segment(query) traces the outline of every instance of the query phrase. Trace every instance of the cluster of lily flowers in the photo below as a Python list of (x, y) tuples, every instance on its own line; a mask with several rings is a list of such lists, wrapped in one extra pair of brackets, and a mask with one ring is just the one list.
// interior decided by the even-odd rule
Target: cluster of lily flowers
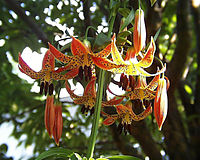
[[(146, 31), (144, 19), (144, 14), (142, 10), (138, 9), (135, 14), (135, 21), (133, 35), (133, 45), (128, 48), (124, 59), (123, 56), (124, 51), (122, 47), (120, 48), (121, 54), (116, 45), (116, 39), (114, 34), (110, 43), (101, 51), (97, 53), (93, 53), (90, 47), (72, 36), (71, 48), (72, 56), (67, 55), (62, 53), (49, 43), (49, 48), (45, 54), (42, 64), (42, 69), (38, 72), (36, 72), (29, 67), (19, 54), (19, 70), (34, 79), (41, 79), (40, 86), (40, 94), (44, 94), (47, 95), (45, 112), (45, 125), (48, 133), (51, 137), (53, 136), (57, 145), (59, 145), (59, 139), (61, 138), (63, 121), (62, 118), (62, 103), (54, 103), (54, 94), (53, 96), (54, 87), (52, 81), (55, 80), (65, 80), (65, 86), (67, 91), (75, 104), (82, 105), (81, 112), (87, 114), (89, 110), (92, 114), (95, 110), (96, 96), (96, 75), (95, 66), (113, 73), (114, 74), (121, 74), (118, 84), (126, 93), (122, 95), (117, 95), (113, 93), (116, 96), (110, 100), (102, 102), (102, 109), (101, 113), (105, 118), (102, 124), (110, 125), (118, 120), (119, 124), (120, 130), (126, 132), (131, 132), (131, 125), (132, 121), (140, 121), (147, 117), (152, 111), (151, 100), (154, 100), (154, 113), (159, 129), (161, 129), (167, 114), (167, 90), (169, 86), (169, 82), (164, 73), (166, 69), (166, 65), (162, 65), (162, 68), (157, 71), (156, 73), (152, 74), (144, 70), (152, 65), (156, 48), (154, 41), (152, 37), (146, 50)], [(77, 75), (82, 81), (84, 77), (87, 83), (82, 96), (76, 95), (73, 90), (71, 90), (68, 80), (76, 77)], [(133, 101), (137, 101), (140, 100), (143, 110), (140, 114), (135, 114), (133, 110), (134, 106)], [(116, 112), (115, 114), (106, 113), (104, 109), (109, 106), (114, 108)], [(67, 65), (55, 69), (55, 59)], [(146, 78), (148, 77), (152, 77), (150, 82), (148, 84)], [(107, 89), (112, 93), (109, 88)]]

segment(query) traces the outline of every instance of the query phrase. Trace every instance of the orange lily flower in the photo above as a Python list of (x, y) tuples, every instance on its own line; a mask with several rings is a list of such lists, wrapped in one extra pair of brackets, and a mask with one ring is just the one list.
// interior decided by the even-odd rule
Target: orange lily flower
[[(87, 114), (90, 109), (91, 114), (94, 113), (94, 106), (96, 102), (96, 96), (95, 83), (96, 77), (92, 77), (91, 79), (86, 86), (84, 91), (83, 96), (79, 96), (73, 93), (73, 92), (70, 88), (67, 81), (66, 80), (66, 84), (65, 82), (66, 89), (70, 95), (70, 96), (75, 104), (82, 104), (83, 106), (81, 110), (81, 112)], [(125, 97), (122, 97), (118, 99), (117, 100), (115, 96), (114, 98), (108, 101), (102, 101), (102, 106), (111, 106), (119, 104), (124, 98)]]
[(141, 113), (137, 115), (133, 112), (132, 107), (132, 103), (133, 102), (129, 101), (124, 105), (120, 104), (115, 106), (117, 113), (118, 114), (110, 115), (104, 112), (102, 112), (102, 116), (103, 115), (107, 117), (103, 122), (104, 125), (112, 125), (116, 120), (120, 119), (122, 121), (120, 122), (123, 127), (121, 129), (124, 127), (125, 134), (127, 129), (130, 133), (130, 129), (132, 121), (138, 121), (142, 120), (148, 116), (152, 111), (152, 108), (150, 104), (142, 113)]
[(111, 48), (111, 44), (107, 45), (107, 47), (100, 52), (94, 54), (91, 50), (90, 48), (89, 48), (85, 45), (79, 40), (73, 37), (72, 38), (71, 47), (71, 51), (73, 55), (74, 56), (69, 56), (64, 54), (60, 52), (53, 46), (49, 43), (49, 46), (50, 50), (55, 57), (60, 61), (67, 64), (64, 68), (66, 68), (70, 70), (73, 69), (79, 69), (79, 75), (82, 80), (83, 74), (84, 73), (86, 79), (91, 79), (92, 75), (92, 71), (94, 67), (94, 65), (98, 66), (100, 68), (107, 70), (119, 67), (123, 65), (117, 65), (111, 61), (105, 58), (110, 54)]
[(165, 66), (158, 72), (154, 74), (149, 73), (144, 70), (144, 68), (146, 68), (150, 67), (153, 62), (155, 50), (156, 49), (155, 44), (153, 38), (151, 38), (151, 41), (149, 46), (147, 50), (142, 59), (138, 61), (137, 57), (136, 56), (133, 58), (125, 62), (121, 55), (115, 43), (115, 36), (113, 36), (112, 40), (113, 42), (111, 48), (111, 53), (114, 64), (115, 63), (118, 65), (122, 65), (121, 67), (110, 69), (110, 71), (117, 74), (118, 73), (123, 73), (127, 75), (131, 75), (136, 76), (140, 75), (148, 77), (153, 76), (155, 76), (159, 74), (164, 72), (166, 68), (165, 67)]
[(45, 122), (45, 126), (48, 133), (51, 139), (52, 137), (54, 124), (55, 116), (54, 102), (54, 98), (51, 94), (51, 96), (48, 95), (46, 100), (45, 115), (45, 120), (44, 118)]
[(85, 88), (83, 95), (84, 96), (79, 96), (73, 93), (73, 92), (70, 88), (67, 81), (66, 80), (65, 87), (66, 85), (66, 89), (70, 95), (70, 96), (73, 100), (75, 104), (82, 104), (84, 105), (81, 110), (83, 114), (88, 112), (90, 110), (91, 113), (95, 112), (94, 111), (94, 106), (96, 101), (96, 97), (95, 82), (96, 78), (94, 77), (92, 77), (92, 78), (89, 82)]
[(63, 124), (62, 113), (62, 105), (60, 104), (56, 104), (58, 105), (54, 105), (55, 111), (55, 118), (53, 130), (53, 136), (55, 141), (58, 146), (59, 146), (59, 141), (61, 137), (62, 133)]
[(142, 101), (143, 107), (145, 107), (143, 103), (144, 98), (146, 100), (151, 100), (155, 98), (156, 91), (153, 91), (157, 88), (160, 77), (160, 75), (156, 75), (151, 82), (147, 85), (146, 81), (146, 77), (140, 76), (138, 77), (137, 84), (134, 89), (135, 90), (129, 89), (126, 90), (128, 91), (126, 95), (126, 96), (130, 98), (130, 100), (140, 99)]
[(162, 126), (165, 120), (167, 115), (168, 105), (167, 89), (169, 88), (169, 81), (166, 76), (164, 79), (164, 75), (159, 81), (157, 90), (156, 95), (154, 102), (154, 114), (160, 131), (162, 128)]
[(49, 95), (52, 95), (53, 93), (53, 85), (52, 80), (63, 80), (70, 79), (74, 77), (78, 74), (78, 70), (76, 69), (69, 71), (67, 74), (63, 75), (59, 74), (60, 70), (54, 70), (55, 66), (55, 59), (53, 55), (51, 53), (48, 49), (44, 56), (42, 64), (42, 69), (38, 72), (36, 72), (30, 68), (22, 58), (20, 52), (19, 55), (18, 59), (19, 63), (19, 68), (21, 72), (29, 76), (33, 79), (41, 79), (40, 92), (40, 94), (42, 94), (44, 89), (45, 94), (46, 96), (48, 91), (49, 91)]

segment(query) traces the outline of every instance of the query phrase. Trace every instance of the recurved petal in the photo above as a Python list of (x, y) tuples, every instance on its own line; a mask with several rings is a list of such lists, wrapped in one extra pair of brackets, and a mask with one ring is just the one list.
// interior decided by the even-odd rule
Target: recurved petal
[(73, 92), (70, 88), (67, 81), (65, 81), (65, 85), (67, 92), (71, 95), (69, 96), (73, 99), (75, 98), (79, 98), (81, 97), (77, 95), (73, 93)]
[(64, 63), (68, 63), (72, 61), (71, 60), (74, 58), (72, 56), (68, 56), (64, 54), (57, 50), (54, 46), (49, 43), (48, 42), (49, 46), (49, 49), (50, 51), (56, 58), (57, 59), (62, 62)]
[(151, 90), (155, 90), (158, 85), (158, 83), (160, 78), (160, 74), (159, 74), (155, 76), (152, 80), (147, 87), (147, 88)]
[(151, 104), (147, 107), (148, 108), (141, 113), (137, 115), (133, 112), (132, 111), (133, 114), (132, 119), (135, 121), (139, 121), (145, 119), (148, 115), (152, 113), (152, 109)]
[(71, 79), (77, 76), (78, 74), (79, 69), (74, 69), (67, 72), (67, 73), (63, 75), (55, 72), (53, 72), (52, 77), (53, 75), (53, 79), (58, 80), (64, 80)]
[(111, 52), (112, 58), (114, 63), (119, 64), (126, 64), (122, 57), (121, 56), (121, 55), (118, 49), (117, 48), (116, 43), (115, 45), (115, 41), (116, 41), (114, 36), (113, 35), (113, 40), (111, 48)]
[(36, 72), (30, 68), (22, 58), (20, 52), (19, 55), (18, 59), (19, 65), (19, 67), (20, 71), (29, 76), (33, 79), (38, 79), (42, 78), (42, 73), (40, 72)]
[(96, 96), (95, 83), (96, 77), (92, 77), (90, 81), (86, 86), (84, 92), (83, 96), (84, 94), (84, 96), (89, 95), (93, 97)]
[(117, 117), (113, 117), (111, 116), (107, 118), (103, 121), (103, 124), (108, 126), (111, 125), (116, 121)]
[(111, 106), (116, 105), (120, 103), (121, 103), (124, 98), (125, 97), (122, 97), (118, 99), (117, 100), (115, 96), (114, 98), (108, 101), (104, 101), (102, 102), (102, 106)]
[(144, 68), (148, 68), (153, 63), (154, 55), (156, 47), (152, 36), (151, 38), (151, 42), (144, 57), (136, 64), (134, 64), (135, 66)]
[(78, 56), (90, 53), (89, 49), (79, 40), (73, 37), (72, 36), (73, 39), (71, 45), (71, 50), (73, 55), (80, 55)]
[(109, 56), (111, 52), (111, 47), (112, 43), (109, 44), (101, 51), (95, 54), (93, 53), (89, 53), (93, 55), (91, 56), (97, 57), (101, 57), (105, 58)]
[(105, 58), (97, 57), (92, 57), (92, 59), (95, 65), (99, 67), (100, 68), (104, 69), (105, 70), (111, 70), (111, 69), (123, 67), (125, 65), (118, 65), (115, 63), (114, 63), (111, 61)]
[(42, 70), (46, 70), (53, 71), (55, 67), (55, 58), (53, 54), (51, 54), (50, 50), (47, 50), (47, 51), (44, 56), (42, 64)]
[[(152, 74), (145, 71), (142, 67), (138, 67), (137, 65), (134, 65), (135, 69), (137, 72), (135, 73), (139, 73), (136, 75), (140, 75), (148, 77), (155, 76), (164, 72), (165, 72), (166, 68), (166, 66), (165, 66), (160, 70), (156, 73)], [(131, 72), (130, 73), (129, 71), (130, 75), (132, 75)]]

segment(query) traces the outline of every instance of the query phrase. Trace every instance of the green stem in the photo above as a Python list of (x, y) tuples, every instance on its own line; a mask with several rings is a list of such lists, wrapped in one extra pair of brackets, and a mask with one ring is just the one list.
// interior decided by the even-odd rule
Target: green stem
[[(104, 81), (105, 71), (101, 69), (100, 70), (98, 82), (98, 88), (96, 101), (95, 110), (93, 118), (93, 120), (91, 132), (89, 143), (89, 144), (87, 155), (88, 160), (89, 158), (93, 157), (93, 153), (95, 145), (97, 134), (99, 123), (101, 107), (103, 91), (104, 83)], [(108, 33), (108, 37), (111, 37), (112, 30), (114, 25), (115, 17), (115, 15), (113, 15), (111, 19)]]

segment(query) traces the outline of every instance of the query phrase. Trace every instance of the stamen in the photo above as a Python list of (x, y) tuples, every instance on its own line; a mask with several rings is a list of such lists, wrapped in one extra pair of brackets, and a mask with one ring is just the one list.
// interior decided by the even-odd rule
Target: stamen
[(127, 89), (128, 83), (128, 79), (126, 75), (125, 74), (122, 80), (122, 89), (125, 90)]
[(83, 105), (81, 109), (82, 114), (86, 113), (85, 112), (85, 108), (86, 109), (84, 105)]
[(85, 109), (85, 115), (87, 115), (89, 110), (89, 106), (88, 105)]
[(94, 106), (90, 111), (90, 115), (94, 114), (95, 108), (94, 110)]
[(128, 129), (129, 134), (132, 134), (131, 129), (131, 124), (128, 124), (127, 127), (127, 131)]
[(135, 84), (135, 81), (133, 77), (134, 76), (129, 75), (129, 86), (133, 91), (135, 87), (134, 88)]
[(124, 74), (123, 72), (120, 77), (120, 83), (119, 87), (122, 87)]
[(44, 82), (41, 82), (40, 87), (40, 94), (44, 93), (43, 92), (44, 86)]
[(44, 88), (45, 96), (47, 95), (49, 85), (48, 82), (45, 82)]
[(49, 95), (52, 95), (53, 93), (54, 87), (52, 82), (49, 86)]
[(85, 64), (84, 69), (85, 81), (89, 80), (88, 79), (88, 68)]
[(117, 128), (118, 133), (121, 134), (123, 129), (123, 126), (120, 122)]
[(127, 134), (127, 126), (128, 125), (124, 124), (124, 132), (126, 136)]
[(89, 81), (92, 77), (92, 70), (90, 66), (88, 68), (88, 73)]
[(82, 81), (83, 77), (83, 69), (81, 65), (79, 68), (79, 72), (78, 75)]

